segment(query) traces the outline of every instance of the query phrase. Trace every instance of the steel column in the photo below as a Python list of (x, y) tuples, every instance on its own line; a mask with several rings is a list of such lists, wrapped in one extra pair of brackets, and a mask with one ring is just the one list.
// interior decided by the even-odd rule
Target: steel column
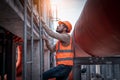
[(27, 73), (26, 75), (27, 71), (26, 69), (27, 67), (26, 63), (27, 61), (26, 57), (27, 49), (27, 0), (24, 0), (24, 36), (23, 34), (24, 38), (24, 43), (23, 56), (22, 54), (23, 58), (23, 80), (28, 80), (26, 79), (27, 77)]

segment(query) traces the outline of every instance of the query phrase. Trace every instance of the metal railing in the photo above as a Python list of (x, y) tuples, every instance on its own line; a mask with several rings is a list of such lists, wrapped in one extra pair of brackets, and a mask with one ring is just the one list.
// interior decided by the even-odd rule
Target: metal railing
[[(34, 34), (34, 30), (38, 33), (39, 37), (38, 35), (39, 42), (39, 46), (40, 60), (40, 80), (42, 80), (42, 75), (44, 66), (43, 65), (43, 58), (44, 60), (43, 55), (43, 49), (44, 51), (43, 46), (43, 41), (41, 37), (42, 35), (43, 29), (42, 31), (40, 20), (40, 16), (38, 16), (39, 18), (38, 24), (37, 26), (34, 19), (33, 6), (33, 0), (30, 1), (31, 5), (31, 8), (28, 8), (28, 0), (24, 0), (24, 45), (23, 60), (23, 80), (29, 80), (27, 79), (32, 80), (34, 80), (33, 77), (32, 73), (33, 75), (33, 61), (34, 47), (34, 37), (35, 39)], [(27, 51), (28, 47), (28, 40), (29, 37), (27, 36), (31, 36), (30, 37), (29, 41), (30, 39), (31, 43), (30, 41), (31, 46), (31, 50), (29, 55), (30, 57), (29, 61), (27, 60), (28, 52), (27, 53), (28, 49)], [(30, 24), (31, 22), (30, 27), (31, 25), (30, 30), (29, 32), (27, 22), (29, 22), (28, 19), (29, 13), (28, 15), (28, 11), (29, 9), (31, 13), (30, 18), (31, 16), (30, 21), (31, 19)], [(39, 7), (40, 5), (40, 0), (39, 1)], [(30, 69), (29, 70), (29, 71), (26, 70)], [(29, 64), (30, 66), (27, 65)], [(28, 77), (29, 74), (29, 79)], [(39, 13), (40, 15), (40, 12)]]
[[(100, 78), (103, 80), (118, 80), (120, 79), (119, 75), (120, 77), (120, 57), (78, 57), (74, 59), (74, 69), (73, 67), (74, 71), (73, 69), (74, 75), (74, 80), (93, 80), (91, 79), (97, 75), (98, 77), (98, 75), (102, 77)], [(81, 67), (81, 66), (86, 66), (84, 67), (88, 70), (84, 73), (81, 73), (82, 68)], [(96, 65), (99, 65), (100, 73), (98, 73), (100, 74), (96, 73)]]

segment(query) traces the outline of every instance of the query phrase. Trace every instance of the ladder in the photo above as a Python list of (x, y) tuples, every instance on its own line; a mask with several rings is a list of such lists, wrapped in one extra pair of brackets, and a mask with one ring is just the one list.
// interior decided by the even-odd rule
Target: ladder
[[(33, 17), (34, 19), (33, 12), (33, 0), (30, 0), (31, 5), (31, 9), (30, 24), (30, 30), (27, 23), (29, 22), (28, 15), (28, 0), (24, 0), (24, 42), (23, 49), (24, 47), (23, 52), (23, 72), (22, 70), (23, 74), (23, 80), (34, 80), (33, 73), (33, 68), (36, 68), (34, 67), (33, 66), (33, 61), (34, 63), (33, 58), (34, 58), (33, 55), (35, 50), (34, 49), (34, 39), (35, 41), (34, 36), (34, 31), (36, 27), (35, 22), (34, 24), (34, 20)], [(43, 68), (43, 59), (44, 61), (43, 54), (43, 49), (44, 51), (43, 47), (43, 43), (44, 44), (42, 39), (41, 38), (42, 33), (43, 31), (41, 27), (40, 18), (39, 16), (39, 24), (37, 28), (37, 32), (39, 32), (39, 38), (38, 36), (39, 40), (39, 48), (40, 62), (40, 80), (42, 80), (42, 75), (44, 66)], [(28, 52), (28, 49), (30, 47), (30, 50), (32, 51)], [(40, 5), (40, 0), (39, 1), (39, 7)], [(28, 43), (31, 45), (29, 46), (28, 47)], [(39, 13), (40, 15), (40, 12)]]

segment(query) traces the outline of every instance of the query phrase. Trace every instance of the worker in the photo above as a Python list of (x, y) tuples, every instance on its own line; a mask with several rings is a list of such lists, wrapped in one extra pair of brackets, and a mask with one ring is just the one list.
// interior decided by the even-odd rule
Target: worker
[(51, 78), (56, 78), (56, 80), (66, 80), (68, 76), (71, 71), (73, 64), (73, 58), (74, 56), (72, 48), (72, 38), (70, 36), (70, 34), (69, 34), (72, 29), (72, 26), (70, 22), (68, 21), (59, 21), (58, 23), (59, 25), (57, 27), (56, 32), (52, 31), (48, 26), (43, 19), (42, 17), (41, 19), (42, 25), (47, 34), (53, 38), (57, 39), (58, 40), (56, 44), (52, 47), (49, 42), (46, 36), (43, 37), (44, 41), (45, 40), (47, 48), (52, 52), (55, 52), (56, 50), (56, 64), (57, 66), (52, 68), (49, 70), (43, 73), (43, 80), (47, 80)]

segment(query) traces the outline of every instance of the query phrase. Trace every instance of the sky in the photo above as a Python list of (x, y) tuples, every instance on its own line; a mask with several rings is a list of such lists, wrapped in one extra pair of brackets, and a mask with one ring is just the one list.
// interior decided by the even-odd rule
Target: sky
[[(74, 28), (75, 24), (77, 21), (80, 15), (85, 4), (86, 0), (53, 0), (51, 1), (57, 5), (57, 14), (59, 19), (63, 21), (67, 21), (66, 20), (70, 22)], [(72, 30), (73, 32), (73, 29)]]

